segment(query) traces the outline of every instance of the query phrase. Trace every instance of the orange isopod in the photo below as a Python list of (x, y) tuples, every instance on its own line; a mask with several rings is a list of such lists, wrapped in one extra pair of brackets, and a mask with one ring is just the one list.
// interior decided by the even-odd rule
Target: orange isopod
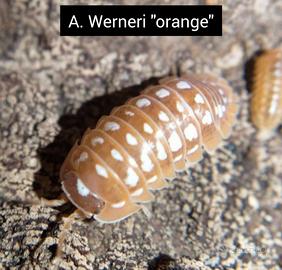
[(254, 71), (254, 75), (252, 91), (251, 108), (251, 119), (254, 124), (261, 132), (266, 134), (270, 131), (274, 129), (281, 123), (282, 117), (282, 47), (277, 49), (273, 49), (265, 52), (255, 60)]
[(209, 75), (194, 75), (190, 74), (179, 78), (175, 77), (169, 77), (161, 80), (159, 85), (148, 87), (139, 96), (129, 99), (124, 105), (113, 109), (109, 116), (103, 116), (98, 122), (95, 129), (87, 129), (80, 142), (75, 144), (64, 161), (60, 171), (60, 178), (63, 190), (68, 199), (79, 209), (88, 216), (92, 216), (100, 222), (111, 223), (119, 221), (129, 216), (143, 208), (143, 204), (155, 199), (150, 190), (158, 190), (167, 186), (167, 179), (174, 179), (176, 171), (180, 171), (190, 164), (201, 160), (203, 148), (210, 154), (216, 149), (223, 138), (227, 138), (235, 121), (237, 110), (235, 95), (230, 87), (223, 79), (219, 79)]

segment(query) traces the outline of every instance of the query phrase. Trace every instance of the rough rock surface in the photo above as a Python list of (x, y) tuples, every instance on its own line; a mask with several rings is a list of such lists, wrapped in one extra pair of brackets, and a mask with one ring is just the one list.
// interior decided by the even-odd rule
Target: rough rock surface
[[(155, 193), (157, 199), (149, 205), (153, 216), (148, 220), (142, 212), (115, 225), (103, 225), (93, 221), (78, 221), (67, 234), (63, 247), (63, 256), (60, 261), (60, 269), (278, 269), (282, 267), (282, 180), (282, 137), (278, 130), (269, 141), (261, 141), (249, 120), (248, 70), (251, 66), (251, 60), (260, 50), (278, 46), (282, 39), (282, 4), (280, 0), (224, 1), (223, 37), (58, 37), (59, 9), (58, 1), (22, 0), (8, 4), (2, 0), (0, 7), (1, 26), (0, 41), (0, 198), (0, 269), (58, 269), (53, 260), (59, 233), (62, 228), (62, 217), (67, 210), (41, 206), (39, 198), (55, 198), (60, 192), (58, 177), (59, 167), (72, 144), (88, 126), (94, 126), (98, 118), (140, 91), (146, 85), (165, 75), (183, 73), (189, 71), (214, 73), (226, 78), (240, 97), (240, 112), (232, 136), (212, 155), (206, 155), (202, 161), (181, 173), (168, 189)], [(164, 1), (130, 1), (132, 3), (163, 3)], [(186, 1), (166, 1), (164, 2), (178, 4)], [(215, 1), (193, 1), (194, 4)], [(123, 4), (129, 1), (116, 1)], [(115, 1), (97, 1), (110, 3)]]

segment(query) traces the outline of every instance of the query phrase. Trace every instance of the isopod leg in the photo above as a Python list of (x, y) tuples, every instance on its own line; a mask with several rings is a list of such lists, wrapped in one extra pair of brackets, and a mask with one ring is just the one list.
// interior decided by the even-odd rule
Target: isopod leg
[(44, 198), (40, 198), (40, 203), (42, 206), (51, 207), (56, 207), (61, 206), (66, 203), (70, 201), (68, 200), (67, 196), (63, 193), (62, 193), (57, 197), (59, 198), (49, 200), (49, 199)]

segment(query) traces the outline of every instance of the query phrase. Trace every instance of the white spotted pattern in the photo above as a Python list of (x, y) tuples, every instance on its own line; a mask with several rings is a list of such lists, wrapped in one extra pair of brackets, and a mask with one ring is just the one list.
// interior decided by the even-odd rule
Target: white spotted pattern
[(191, 149), (187, 151), (187, 155), (189, 155), (195, 152), (196, 152), (199, 147), (199, 145), (195, 145), (195, 146), (191, 148)]
[(140, 188), (131, 193), (131, 196), (135, 197), (136, 196), (140, 196), (144, 191), (144, 189), (142, 188)]
[(79, 157), (77, 161), (78, 162), (82, 162), (87, 160), (88, 158), (88, 153), (86, 152), (82, 152)]
[(221, 95), (224, 96), (224, 92), (220, 87), (218, 90)]
[(146, 107), (151, 105), (151, 101), (149, 99), (145, 98), (140, 98), (142, 99), (138, 99), (136, 103), (136, 105), (140, 108)]
[(187, 127), (184, 130), (184, 134), (186, 139), (190, 141), (194, 140), (192, 139), (197, 139), (198, 137), (198, 133), (196, 128), (194, 124), (193, 123), (189, 123)]
[(138, 166), (135, 160), (131, 157), (130, 156), (128, 160), (130, 165), (134, 167), (138, 167)]
[(104, 143), (104, 139), (101, 137), (96, 137), (91, 139), (91, 144), (94, 146), (98, 144), (103, 144)]
[(152, 183), (156, 181), (157, 181), (158, 177), (156, 175), (152, 177), (146, 182), (148, 183)]
[(124, 201), (123, 201), (110, 205), (114, 208), (122, 208), (125, 204), (127, 202)]
[(165, 112), (161, 111), (160, 111), (158, 116), (159, 120), (163, 121), (164, 122), (169, 122), (169, 118), (167, 114)]
[(220, 119), (223, 115), (223, 112), (221, 108), (221, 105), (219, 105), (215, 107), (216, 114), (219, 116)]
[(147, 153), (148, 151), (145, 149), (143, 149), (141, 155), (141, 163), (142, 161), (141, 167), (144, 172), (150, 172), (153, 168), (154, 166), (150, 158)]
[(205, 125), (209, 125), (212, 124), (212, 117), (210, 112), (209, 111), (205, 111), (205, 114), (202, 119), (202, 123)]
[(184, 112), (184, 108), (182, 104), (178, 101), (176, 103), (176, 107), (178, 111), (178, 112), (183, 113)]
[[(176, 129), (176, 123), (174, 122), (170, 122), (167, 126), (168, 128), (172, 130)], [(180, 122), (176, 122), (179, 124), (180, 126)]]
[(182, 144), (181, 140), (176, 131), (174, 131), (169, 138), (169, 140), (168, 140), (170, 148), (172, 152), (177, 152), (180, 148), (181, 150)]
[(157, 158), (160, 160), (165, 160), (167, 158), (167, 154), (162, 143), (158, 140), (156, 143), (157, 153)]
[(125, 180), (126, 185), (131, 186), (129, 187), (133, 187), (137, 185), (139, 178), (135, 171), (130, 167), (127, 170), (127, 178)]
[(162, 130), (158, 130), (156, 133), (156, 135), (155, 135), (157, 139), (159, 139), (163, 137), (164, 137), (163, 131)]
[(114, 149), (112, 149), (111, 152), (112, 157), (116, 160), (121, 161), (123, 161), (124, 160), (122, 156), (118, 150)]
[(115, 131), (120, 129), (120, 125), (118, 123), (114, 122), (107, 122), (104, 126), (104, 130), (107, 131)]
[(162, 88), (156, 92), (156, 96), (158, 96), (160, 98), (164, 98), (170, 95), (170, 93), (167, 89), (163, 88)]
[(137, 139), (130, 133), (127, 133), (126, 136), (126, 140), (129, 145), (137, 145), (138, 143)]
[(191, 89), (192, 88), (190, 84), (186, 81), (179, 81), (176, 85), (177, 88), (182, 90), (187, 89)]
[(102, 165), (96, 164), (95, 166), (97, 174), (105, 178), (108, 178), (108, 174), (107, 171)]
[(196, 103), (200, 104), (204, 104), (204, 100), (202, 96), (200, 94), (196, 94), (195, 98), (194, 99)]
[(278, 106), (278, 104), (276, 100), (274, 98), (271, 102), (269, 109), (269, 114), (274, 114), (275, 113)]
[(130, 111), (129, 111), (125, 111), (125, 115), (132, 116), (136, 115), (132, 112)]
[(85, 197), (89, 195), (90, 191), (83, 183), (78, 177), (76, 185), (78, 193), (82, 196)]
[(174, 159), (174, 162), (176, 162), (182, 159), (183, 155), (182, 154), (178, 156)]
[(153, 129), (152, 128), (149, 124), (145, 123), (144, 124), (143, 128), (146, 133), (151, 134), (153, 133)]
[[(111, 116), (101, 119), (97, 126), (97, 132), (90, 131), (83, 141), (82, 145), (77, 144), (77, 149), (74, 148), (74, 154), (69, 155), (66, 168), (77, 176), (71, 181), (62, 181), (62, 187), (67, 196), (78, 208), (82, 208), (89, 204), (93, 196), (105, 203), (105, 208), (97, 209), (98, 215), (94, 214), (98, 221), (109, 223), (117, 222), (145, 207), (140, 204), (154, 197), (150, 190), (160, 189), (167, 186), (165, 178), (172, 179), (175, 175), (174, 169), (179, 172), (186, 163), (195, 162), (201, 158), (203, 149), (209, 149), (207, 131), (214, 132), (216, 136), (222, 135), (222, 137), (229, 132), (225, 115), (230, 108), (230, 117), (235, 115), (236, 106), (232, 107), (233, 101), (233, 96), (222, 82), (218, 83), (215, 87), (209, 87), (213, 79), (207, 76), (207, 81), (201, 80), (201, 75), (195, 81), (189, 77), (181, 79), (169, 79), (162, 85), (147, 89), (138, 97), (130, 100), (123, 106), (112, 111)], [(267, 109), (270, 114), (276, 112), (280, 99), (281, 78), (282, 74), (282, 66), (271, 70), (272, 74), (273, 85), (280, 90), (272, 90), (272, 99)], [(91, 168), (90, 177), (93, 187), (87, 186), (79, 165), (86, 165), (86, 171)], [(208, 87), (200, 91), (205, 82)], [(120, 192), (112, 190), (121, 188)], [(218, 89), (214, 93), (213, 88)], [(71, 200), (77, 198), (81, 200)]]

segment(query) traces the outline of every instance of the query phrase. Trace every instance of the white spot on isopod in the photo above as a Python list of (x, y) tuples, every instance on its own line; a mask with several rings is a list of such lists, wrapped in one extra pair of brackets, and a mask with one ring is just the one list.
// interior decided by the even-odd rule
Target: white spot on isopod
[(147, 153), (147, 150), (145, 149), (143, 149), (141, 155), (141, 159), (142, 163), (141, 166), (142, 170), (146, 172), (150, 172), (153, 168), (154, 166), (150, 158)]
[(151, 101), (149, 99), (145, 98), (140, 98), (142, 99), (138, 99), (136, 103), (136, 105), (140, 108), (146, 107), (150, 105), (151, 105)]
[(88, 195), (90, 192), (90, 190), (84, 185), (82, 181), (78, 178), (77, 181), (76, 185), (78, 193), (82, 196), (84, 197), (88, 196)]
[(204, 100), (202, 96), (200, 94), (196, 94), (195, 98), (194, 99), (196, 103), (200, 104), (204, 104)]
[(174, 131), (171, 135), (168, 141), (169, 143), (170, 148), (172, 152), (176, 152), (182, 147), (182, 143), (180, 138), (176, 131)]
[(151, 141), (147, 141), (147, 144), (150, 149), (153, 149), (155, 146), (153, 142)]
[(148, 183), (152, 183), (156, 181), (157, 181), (158, 177), (156, 175), (152, 177), (146, 182)]
[(153, 129), (152, 128), (149, 124), (146, 123), (145, 122), (143, 127), (145, 132), (149, 134), (152, 134), (153, 133)]
[(88, 153), (86, 152), (82, 152), (79, 157), (76, 161), (77, 163), (85, 161), (88, 159)]
[(135, 197), (133, 196), (138, 196), (142, 194), (144, 190), (143, 188), (140, 188), (131, 193), (131, 196)]
[(182, 90), (185, 89), (190, 89), (193, 87), (186, 81), (179, 81), (176, 85), (177, 88)]
[(146, 151), (144, 152), (149, 153), (154, 146), (152, 142), (148, 141), (149, 142), (145, 142), (143, 145), (143, 151)]
[[(172, 130), (176, 129), (176, 124), (173, 120), (173, 122), (170, 122), (167, 126), (168, 128)], [(181, 124), (180, 121), (178, 121), (176, 122), (180, 125)]]
[(221, 95), (224, 96), (225, 95), (224, 91), (220, 88), (218, 90)]
[(164, 135), (164, 134), (162, 130), (158, 130), (155, 135), (157, 139), (159, 139), (165, 136)]
[(187, 127), (184, 130), (184, 132), (185, 138), (189, 140), (190, 141), (194, 140), (192, 139), (197, 139), (198, 137), (198, 133), (196, 128), (194, 124), (193, 123), (189, 123)]
[(96, 145), (99, 144), (103, 144), (104, 143), (104, 139), (101, 137), (94, 137), (96, 138), (92, 138), (91, 143), (94, 147)]
[(123, 161), (123, 158), (119, 151), (115, 149), (112, 149), (111, 152), (112, 157), (116, 160), (121, 161)]
[(167, 154), (162, 143), (158, 141), (157, 141), (156, 145), (157, 151), (157, 158), (160, 160), (165, 160), (167, 158)]
[(210, 112), (209, 111), (205, 111), (205, 114), (202, 119), (202, 123), (205, 125), (210, 125), (212, 122), (212, 117)]
[[(200, 114), (201, 112), (202, 111), (198, 108), (194, 110), (195, 115), (196, 114)], [(191, 116), (192, 116), (192, 115), (191, 114)]]
[(167, 89), (163, 88), (159, 89), (156, 93), (156, 97), (157, 96), (160, 98), (164, 98), (170, 95), (170, 93)]
[(127, 202), (124, 201), (123, 201), (110, 205), (114, 208), (122, 208), (125, 204)]
[(96, 164), (95, 166), (97, 174), (105, 178), (108, 178), (108, 174), (107, 171), (102, 165)]
[(177, 110), (181, 113), (184, 112), (184, 108), (182, 104), (178, 101), (176, 102), (176, 106)]
[(136, 115), (132, 112), (130, 111), (129, 111), (125, 111), (125, 115), (132, 116)]
[(104, 130), (107, 131), (113, 131), (118, 130), (120, 129), (120, 125), (118, 123), (114, 122), (107, 122), (104, 126)]
[(215, 108), (216, 110), (216, 112), (220, 119), (221, 118), (223, 117), (223, 112), (222, 107), (223, 107), (225, 106), (219, 105)]
[(129, 145), (137, 145), (138, 143), (137, 139), (130, 133), (127, 133), (126, 136), (126, 140)]
[(176, 162), (180, 160), (182, 160), (180, 159), (184, 156), (182, 155), (183, 154), (179, 155), (174, 159), (174, 162)]
[(195, 145), (195, 146), (191, 148), (191, 149), (187, 151), (187, 155), (189, 155), (195, 152), (196, 152), (196, 151), (199, 147), (199, 145)]
[(271, 105), (270, 103), (269, 114), (274, 114), (276, 112), (278, 103), (277, 102), (276, 100), (272, 100)]
[(169, 117), (168, 116), (165, 112), (161, 111), (160, 111), (158, 116), (159, 120), (163, 121), (164, 122), (168, 122), (169, 121)]
[(139, 178), (137, 174), (135, 172), (130, 166), (127, 170), (127, 176), (125, 180), (126, 185), (131, 186), (129, 187), (133, 187), (137, 185)]
[(138, 167), (138, 166), (135, 160), (131, 157), (130, 156), (128, 160), (130, 165), (134, 167)]
[(276, 69), (273, 74), (274, 74), (275, 77), (281, 77), (282, 75), (282, 71), (280, 69)]

